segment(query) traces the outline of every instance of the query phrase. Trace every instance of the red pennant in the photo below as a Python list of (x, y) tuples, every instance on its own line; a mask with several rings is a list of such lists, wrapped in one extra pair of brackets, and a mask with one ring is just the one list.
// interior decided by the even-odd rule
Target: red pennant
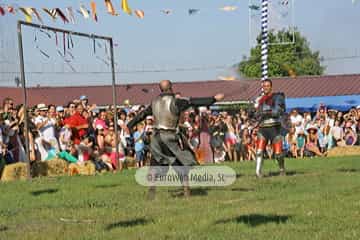
[(0, 5), (0, 15), (4, 16), (5, 15), (5, 11)]
[(7, 6), (7, 11), (10, 13), (15, 14), (15, 10), (14, 7), (10, 6)]

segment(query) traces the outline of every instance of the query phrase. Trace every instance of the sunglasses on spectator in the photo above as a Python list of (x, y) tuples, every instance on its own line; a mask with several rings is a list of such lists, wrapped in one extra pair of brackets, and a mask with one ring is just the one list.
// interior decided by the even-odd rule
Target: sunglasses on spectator
[(69, 108), (75, 108), (75, 105), (70, 105)]

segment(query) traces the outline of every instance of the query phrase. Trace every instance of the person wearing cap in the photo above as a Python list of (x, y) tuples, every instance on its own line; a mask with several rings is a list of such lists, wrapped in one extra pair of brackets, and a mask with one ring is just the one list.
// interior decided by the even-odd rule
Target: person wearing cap
[(281, 119), (285, 111), (285, 95), (282, 93), (272, 93), (272, 81), (269, 79), (262, 81), (263, 94), (257, 98), (256, 104), (256, 117), (259, 122), (259, 129), (256, 144), (256, 176), (260, 178), (262, 177), (261, 168), (262, 170), (264, 152), (269, 141), (271, 141), (274, 153), (275, 158), (278, 162), (280, 170), (280, 175), (283, 176), (285, 175), (285, 166), (283, 148), (283, 138), (281, 134)]
[(307, 129), (308, 134), (307, 136), (306, 147), (305, 145), (306, 150), (307, 150), (313, 153), (317, 156), (324, 157), (322, 156), (326, 156), (327, 153), (322, 153), (319, 148), (318, 145), (319, 140), (318, 135), (318, 128), (314, 125), (310, 125)]
[(88, 97), (85, 95), (83, 95), (79, 97), (79, 99), (81, 103), (84, 107), (86, 110), (88, 102)]
[(39, 135), (35, 140), (36, 145), (37, 143), (38, 149), (41, 157), (41, 161), (46, 159), (48, 155), (48, 151), (52, 148), (53, 148), (58, 151), (59, 149), (58, 142), (55, 133), (56, 120), (52, 118), (49, 118), (47, 114), (48, 110), (48, 107), (43, 103), (37, 104), (37, 108), (39, 115), (35, 118), (34, 122), (38, 131)]
[(89, 112), (94, 110), (98, 107), (97, 106), (96, 104), (89, 105), (88, 98), (86, 95), (82, 95), (82, 97), (81, 95), (79, 99), (80, 103), (84, 106), (82, 107)]
[[(189, 169), (190, 166), (197, 165), (197, 162), (194, 154), (184, 142), (179, 142), (179, 138), (177, 133), (180, 114), (191, 106), (204, 106), (212, 104), (223, 99), (224, 95), (222, 94), (218, 94), (213, 97), (199, 98), (176, 98), (172, 88), (172, 84), (170, 80), (162, 80), (159, 85), (161, 93), (156, 97), (146, 109), (134, 117), (127, 125), (127, 126), (131, 131), (135, 125), (146, 118), (146, 116), (153, 115), (154, 119), (154, 131), (151, 138), (151, 149), (152, 157), (150, 165), (150, 174), (153, 176), (162, 176), (166, 174), (170, 165), (175, 166), (183, 166), (182, 169), (175, 167), (178, 174), (186, 174), (189, 172), (184, 169)], [(185, 196), (190, 196), (190, 189), (187, 181), (183, 181), (184, 193)], [(149, 193), (148, 198), (152, 200), (155, 196), (155, 186), (151, 186), (149, 189)]]

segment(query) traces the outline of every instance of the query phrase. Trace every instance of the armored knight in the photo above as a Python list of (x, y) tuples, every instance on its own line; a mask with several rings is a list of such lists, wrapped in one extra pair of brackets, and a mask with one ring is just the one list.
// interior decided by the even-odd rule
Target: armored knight
[(256, 113), (259, 123), (259, 129), (257, 137), (256, 148), (256, 173), (257, 177), (262, 177), (261, 168), (262, 170), (264, 150), (265, 150), (269, 140), (272, 144), (273, 150), (275, 158), (278, 162), (280, 170), (280, 175), (285, 175), (285, 169), (284, 156), (282, 148), (283, 138), (281, 134), (281, 118), (285, 111), (285, 97), (284, 93), (272, 93), (272, 81), (269, 79), (263, 81), (262, 85), (263, 89), (263, 95), (257, 98), (255, 108), (256, 106)]
[[(150, 164), (150, 169), (155, 169), (154, 171), (160, 171), (160, 168), (162, 172), (160, 173), (156, 172), (153, 174), (165, 174), (168, 170), (169, 166), (174, 166), (175, 171), (177, 171), (176, 166), (189, 166), (198, 165), (194, 153), (184, 144), (182, 144), (177, 133), (178, 129), (178, 123), (180, 114), (191, 106), (207, 106), (223, 99), (223, 94), (218, 94), (213, 97), (195, 98), (177, 98), (173, 92), (171, 82), (168, 80), (164, 80), (160, 82), (161, 94), (154, 99), (149, 106), (137, 115), (133, 120), (128, 123), (128, 127), (130, 130), (139, 122), (149, 115), (153, 115), (154, 119), (154, 128), (152, 136), (151, 136), (150, 149), (152, 157)], [(190, 196), (190, 189), (184, 181), (184, 196)], [(149, 199), (152, 199), (155, 195), (155, 187), (150, 187), (149, 192)], [(156, 167), (161, 165), (161, 168)], [(178, 174), (184, 174), (179, 172), (178, 172)]]

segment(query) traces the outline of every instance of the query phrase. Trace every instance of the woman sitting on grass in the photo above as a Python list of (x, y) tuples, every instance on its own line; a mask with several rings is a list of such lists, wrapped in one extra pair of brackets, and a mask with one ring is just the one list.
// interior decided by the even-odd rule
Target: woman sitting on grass
[(306, 130), (308, 131), (306, 147), (307, 150), (313, 153), (317, 156), (322, 156), (320, 157), (326, 156), (326, 153), (322, 153), (319, 148), (318, 143), (318, 133), (317, 135), (318, 130), (315, 126), (311, 126)]

